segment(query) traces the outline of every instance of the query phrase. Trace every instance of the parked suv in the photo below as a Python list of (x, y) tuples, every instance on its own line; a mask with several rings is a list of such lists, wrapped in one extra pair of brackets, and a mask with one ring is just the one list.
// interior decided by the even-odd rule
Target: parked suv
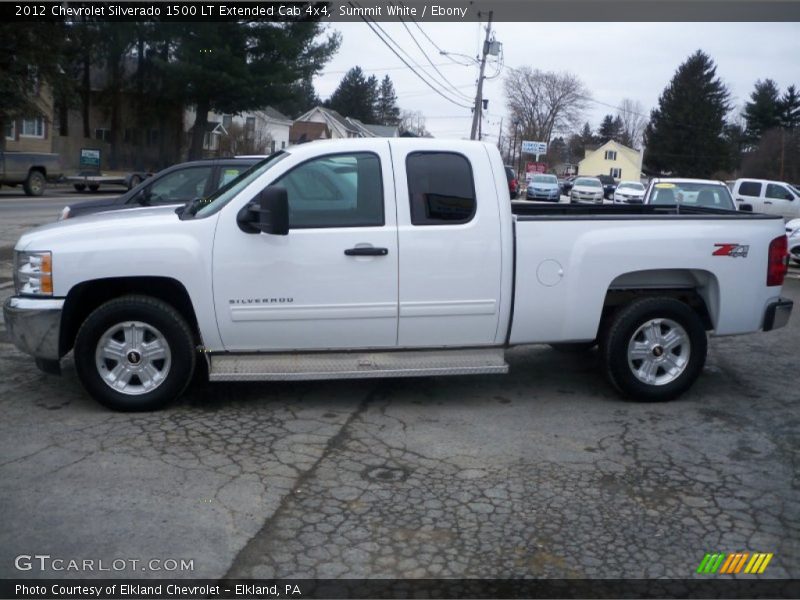
[(148, 206), (160, 206), (172, 204), (183, 204), (196, 198), (204, 198), (234, 179), (255, 164), (267, 157), (264, 156), (249, 156), (221, 159), (209, 159), (182, 163), (163, 170), (120, 196), (87, 201), (65, 206), (58, 220), (99, 212)]
[(598, 175), (597, 177), (601, 182), (603, 186), (603, 192), (604, 198), (608, 199), (612, 199), (617, 186), (617, 182), (612, 176), (608, 175)]
[(736, 203), (749, 203), (755, 212), (782, 216), (786, 219), (792, 219), (800, 217), (800, 190), (785, 182), (756, 179), (737, 179), (733, 185), (732, 192)]

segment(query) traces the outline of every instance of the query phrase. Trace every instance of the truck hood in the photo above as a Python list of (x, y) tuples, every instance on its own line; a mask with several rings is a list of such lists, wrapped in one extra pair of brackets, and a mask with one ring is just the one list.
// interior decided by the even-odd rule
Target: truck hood
[(174, 206), (147, 208), (134, 208), (87, 215), (44, 225), (31, 230), (22, 235), (15, 247), (16, 250), (52, 250), (55, 245), (80, 240), (108, 238), (123, 230), (127, 236), (140, 231), (143, 235), (156, 228), (167, 226), (175, 227), (180, 221)]

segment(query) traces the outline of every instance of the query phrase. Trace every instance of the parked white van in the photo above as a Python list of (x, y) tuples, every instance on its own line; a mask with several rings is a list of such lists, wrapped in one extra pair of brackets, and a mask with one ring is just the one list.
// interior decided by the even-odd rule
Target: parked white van
[(756, 179), (737, 179), (734, 183), (732, 191), (736, 203), (748, 203), (752, 205), (754, 212), (784, 216), (786, 220), (800, 217), (800, 190), (785, 182)]

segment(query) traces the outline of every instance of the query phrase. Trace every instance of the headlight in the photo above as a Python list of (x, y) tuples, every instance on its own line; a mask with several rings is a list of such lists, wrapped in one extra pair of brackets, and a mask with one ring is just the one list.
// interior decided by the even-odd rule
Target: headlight
[(61, 220), (68, 219), (70, 216), (70, 208), (69, 206), (65, 206), (62, 210), (59, 216), (59, 221)]
[(53, 292), (52, 263), (52, 252), (21, 252), (15, 251), (14, 260), (14, 285), (16, 294), (30, 295), (51, 296)]

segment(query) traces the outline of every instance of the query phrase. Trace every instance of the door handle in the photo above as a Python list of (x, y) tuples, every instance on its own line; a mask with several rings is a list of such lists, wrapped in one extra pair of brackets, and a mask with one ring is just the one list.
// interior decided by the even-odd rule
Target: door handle
[(384, 248), (376, 247), (367, 246), (363, 247), (356, 247), (344, 250), (344, 254), (348, 256), (383, 256), (388, 255), (388, 249)]
[(767, 204), (771, 205), (772, 203), (771, 201), (767, 200), (763, 203), (766, 204)]

